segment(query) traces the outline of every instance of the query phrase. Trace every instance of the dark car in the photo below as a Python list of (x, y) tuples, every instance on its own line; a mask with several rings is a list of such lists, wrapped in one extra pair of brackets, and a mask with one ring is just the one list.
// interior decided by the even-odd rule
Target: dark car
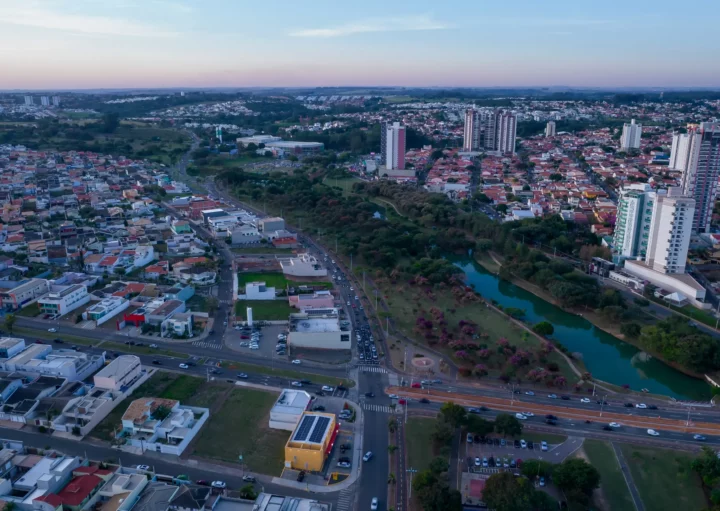
[(562, 395), (561, 398), (563, 400), (570, 400), (570, 397), (566, 395)]
[(301, 382), (300, 383), (307, 385), (311, 384), (311, 381), (307, 379), (303, 379), (299, 381)]
[(514, 447), (516, 448), (520, 448), (521, 446), (520, 442), (519, 440), (515, 440), (514, 443)]
[(513, 393), (515, 394), (519, 394), (517, 395), (521, 394), (521, 391), (519, 390), (514, 390)]
[(480, 411), (486, 412), (490, 410), (489, 408), (485, 406), (481, 406), (480, 409)]
[(608, 425), (604, 425), (602, 428), (603, 430), (608, 431), (613, 431), (613, 429), (612, 427)]
[(493, 445), (493, 439), (489, 437), (487, 439), (487, 444), (489, 445)]
[(596, 403), (602, 405), (607, 406), (608, 404), (608, 402), (603, 400), (597, 400)]
[(161, 362), (158, 360), (152, 360), (152, 364), (155, 365), (161, 365)]
[(656, 410), (659, 408), (655, 405), (648, 405), (648, 409), (652, 410)]
[(375, 396), (373, 392), (367, 392), (366, 394), (365, 392), (365, 397), (372, 398), (376, 397)]
[(305, 475), (305, 471), (302, 471), (302, 470), (298, 473), (297, 480), (298, 482), (302, 482), (304, 479)]
[(545, 416), (546, 419), (555, 420), (557, 420), (557, 417), (551, 414), (549, 414)]
[(194, 482), (198, 485), (205, 486), (210, 486), (210, 482), (206, 480), (197, 480)]
[(325, 394), (322, 390), (318, 390), (314, 392), (316, 395), (321, 396), (325, 396)]
[(215, 333), (215, 331), (211, 329), (208, 333), (211, 335)]
[(493, 442), (495, 446), (499, 446), (500, 444), (500, 440), (499, 438), (495, 438), (493, 441)]
[(426, 398), (422, 398), (419, 402), (423, 404), (427, 404), (431, 402)]
[(634, 407), (633, 403), (624, 403), (624, 407), (628, 408), (632, 408)]
[(557, 421), (552, 419), (546, 419), (545, 423), (553, 426), (557, 425)]
[(336, 390), (340, 391), (344, 391), (348, 389), (346, 387), (342, 385), (338, 385), (336, 388)]
[(340, 462), (350, 462), (350, 458), (348, 457), (341, 457), (337, 460)]
[(61, 339), (57, 338), (55, 339), (53, 339), (54, 344), (55, 343), (57, 343), (61, 344), (65, 342)]
[(321, 405), (318, 405), (313, 408), (313, 411), (325, 411), (326, 409), (325, 407)]
[(527, 448), (531, 450), (535, 449), (534, 448), (534, 445), (533, 441), (528, 441), (527, 444)]

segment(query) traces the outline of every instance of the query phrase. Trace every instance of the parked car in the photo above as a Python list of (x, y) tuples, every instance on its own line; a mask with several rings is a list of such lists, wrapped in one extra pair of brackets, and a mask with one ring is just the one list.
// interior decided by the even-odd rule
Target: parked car
[(211, 485), (213, 488), (224, 489), (226, 488), (226, 484), (224, 481), (216, 480), (211, 483)]
[(653, 436), (659, 436), (660, 434), (660, 433), (653, 429), (648, 429), (647, 432), (648, 435)]
[(322, 387), (322, 390), (326, 392), (334, 392), (334, 388), (326, 385)]
[(48, 332), (54, 333), (57, 332), (57, 328), (56, 328), (52, 327), (54, 328), (50, 328), (49, 327)]
[(527, 418), (524, 414), (520, 413), (516, 413), (515, 416), (518, 420), (527, 420)]
[(532, 391), (527, 391), (526, 390), (525, 395), (531, 396), (533, 396), (536, 394)]
[(244, 373), (239, 373), (235, 376), (239, 379), (247, 379), (248, 377), (248, 375)]
[(341, 468), (351, 468), (351, 463), (343, 461), (341, 461), (337, 463), (337, 466)]
[(202, 480), (202, 479), (201, 480), (197, 480), (194, 482), (198, 485), (205, 486), (210, 486), (210, 482), (206, 480)]
[(294, 381), (290, 384), (293, 386), (297, 387), (301, 387), (304, 385), (298, 381)]
[(371, 511), (377, 511), (378, 507), (378, 499), (377, 497), (373, 497), (371, 501), (371, 505), (370, 507)]
[(541, 441), (541, 450), (544, 451), (548, 451), (548, 445), (546, 441)]
[(646, 409), (647, 407), (647, 405), (643, 403), (639, 403), (635, 405), (636, 408), (641, 409)]
[(256, 478), (254, 476), (250, 475), (246, 475), (244, 476), (243, 476), (242, 480), (245, 482), (255, 483), (256, 482)]
[(693, 439), (697, 441), (705, 441), (706, 439), (706, 437), (702, 435), (698, 434), (694, 434), (696, 435), (693, 435)]
[(152, 364), (155, 365), (161, 365), (161, 362), (158, 360), (152, 360)]
[(137, 465), (136, 468), (137, 470), (146, 471), (150, 471), (150, 466), (146, 465)]
[(466, 442), (469, 444), (473, 443), (473, 435), (470, 433), (468, 433), (466, 437)]
[(557, 425), (557, 421), (552, 419), (546, 419), (545, 422), (546, 424), (554, 426)]
[(305, 475), (305, 471), (301, 470), (298, 474), (297, 479), (298, 482), (302, 482), (304, 479)]
[(414, 388), (422, 388), (422, 385), (420, 383), (416, 382), (414, 383), (412, 383), (411, 387)]
[(527, 448), (527, 442), (524, 440), (520, 440), (520, 444), (523, 449)]
[(299, 365), (301, 364), (301, 361), (298, 359), (294, 359), (292, 362), (292, 364)]

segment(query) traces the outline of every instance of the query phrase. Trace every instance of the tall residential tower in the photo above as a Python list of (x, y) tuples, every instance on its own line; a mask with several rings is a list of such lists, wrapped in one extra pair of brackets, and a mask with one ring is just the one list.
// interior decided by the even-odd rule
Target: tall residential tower
[(647, 252), (650, 228), (652, 220), (653, 208), (658, 194), (647, 184), (632, 184), (621, 188), (618, 204), (613, 242), (613, 254), (615, 262), (620, 262), (625, 259), (640, 257), (644, 258)]
[(384, 157), (385, 161), (385, 165), (387, 169), (392, 169), (405, 170), (406, 134), (405, 126), (401, 126), (399, 122), (394, 122), (392, 125), (388, 124), (386, 128), (386, 144)]
[(630, 124), (626, 123), (624, 124), (620, 142), (621, 150), (625, 151), (633, 149), (640, 149), (640, 144), (642, 132), (642, 125), (636, 124), (635, 119), (632, 119)]

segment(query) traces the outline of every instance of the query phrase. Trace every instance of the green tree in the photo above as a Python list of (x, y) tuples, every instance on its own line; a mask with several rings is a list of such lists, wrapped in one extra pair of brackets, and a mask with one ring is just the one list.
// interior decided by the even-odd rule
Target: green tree
[(257, 493), (254, 488), (253, 484), (245, 484), (240, 490), (240, 497), (244, 499), (251, 500), (255, 500), (257, 497)]
[(424, 511), (462, 511), (462, 498), (460, 493), (456, 490), (451, 490), (445, 482), (437, 482), (434, 484), (420, 489), (417, 493), (419, 501)]
[(483, 491), (483, 500), (489, 509), (496, 511), (529, 511), (532, 497), (534, 492), (534, 488), (528, 479), (515, 477), (511, 472), (502, 472), (500, 473), (491, 475), (486, 481)]
[(13, 327), (16, 321), (16, 316), (13, 314), (7, 314), (5, 317), (4, 322), (5, 326), (9, 331), (12, 335), (13, 329)]
[(533, 326), (533, 331), (539, 334), (547, 337), (554, 333), (554, 328), (552, 324), (546, 321), (542, 321)]
[(538, 476), (549, 477), (552, 473), (554, 465), (551, 463), (546, 461), (533, 459), (528, 459), (523, 462), (521, 470), (521, 473), (532, 480), (533, 479)]
[(454, 436), (454, 432), (455, 428), (450, 424), (442, 420), (437, 420), (435, 423), (435, 427), (433, 432), (431, 436), (434, 442), (438, 445), (446, 445), (450, 444)]
[(468, 432), (479, 436), (484, 437), (488, 435), (493, 432), (495, 427), (494, 423), (476, 415), (472, 414), (468, 415), (466, 425)]
[(107, 112), (102, 117), (101, 124), (101, 128), (104, 133), (114, 133), (120, 125), (119, 114), (114, 112)]
[(456, 428), (464, 424), (467, 418), (467, 411), (463, 406), (450, 402), (445, 402), (440, 409), (440, 414), (443, 420), (447, 422)]
[(704, 446), (700, 455), (692, 462), (691, 466), (694, 471), (697, 472), (706, 487), (713, 488), (720, 486), (720, 460), (713, 449)]
[(172, 411), (171, 409), (165, 406), (161, 405), (156, 408), (152, 415), (155, 420), (161, 421), (168, 417)]
[(558, 487), (562, 490), (568, 492), (572, 490), (577, 490), (587, 495), (591, 495), (593, 490), (599, 487), (600, 479), (600, 474), (594, 467), (584, 460), (580, 458), (569, 458), (553, 468), (553, 480)]
[(516, 436), (521, 434), (523, 427), (519, 420), (515, 416), (508, 414), (498, 414), (495, 420), (495, 431), (504, 436)]
[(632, 322), (630, 323), (625, 323), (621, 325), (620, 330), (622, 334), (628, 337), (632, 338), (636, 338), (640, 336), (642, 328), (639, 324)]
[(438, 456), (431, 460), (429, 466), (429, 470), (433, 473), (439, 475), (448, 471), (449, 467), (448, 460), (442, 457)]

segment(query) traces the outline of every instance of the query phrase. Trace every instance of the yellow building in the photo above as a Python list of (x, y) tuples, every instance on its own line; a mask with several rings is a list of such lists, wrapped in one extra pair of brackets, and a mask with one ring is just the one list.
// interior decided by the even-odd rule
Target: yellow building
[(333, 447), (339, 428), (334, 414), (313, 412), (304, 412), (297, 424), (285, 447), (285, 464), (286, 468), (316, 472), (321, 471), (326, 460)]

